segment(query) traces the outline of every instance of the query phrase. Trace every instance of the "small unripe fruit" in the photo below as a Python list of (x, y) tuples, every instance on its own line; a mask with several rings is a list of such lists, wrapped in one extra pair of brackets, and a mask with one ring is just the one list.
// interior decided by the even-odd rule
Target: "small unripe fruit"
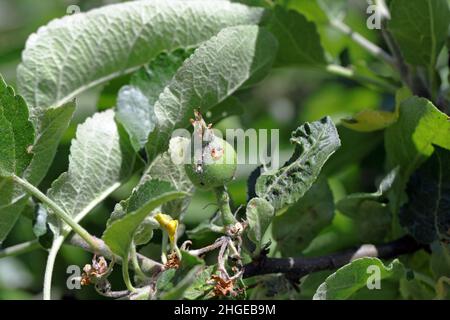
[(192, 163), (184, 165), (186, 173), (194, 185), (200, 188), (209, 189), (221, 186), (231, 181), (234, 177), (237, 168), (236, 159), (236, 153), (233, 147), (229, 143), (218, 137), (214, 137), (212, 141), (204, 147), (202, 155), (203, 161), (202, 163), (197, 163), (197, 161), (192, 161)]
[(202, 138), (197, 148), (192, 141), (190, 149), (193, 155), (189, 164), (185, 164), (185, 170), (187, 175), (196, 187), (206, 189), (210, 189), (222, 186), (233, 179), (237, 168), (237, 157), (233, 146), (226, 141), (214, 135), (213, 131), (210, 126), (206, 126), (199, 113), (196, 113), (196, 120), (192, 120), (194, 127), (194, 135)]

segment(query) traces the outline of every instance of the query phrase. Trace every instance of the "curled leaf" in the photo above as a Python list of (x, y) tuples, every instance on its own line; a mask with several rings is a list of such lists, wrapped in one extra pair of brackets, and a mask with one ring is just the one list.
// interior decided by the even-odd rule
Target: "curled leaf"
[(329, 158), (341, 145), (338, 133), (335, 126), (330, 117), (325, 117), (318, 121), (303, 124), (292, 133), (291, 141), (295, 146), (295, 151), (290, 160), (281, 168), (277, 170), (272, 170), (261, 174), (256, 183), (256, 193), (259, 197), (269, 201), (276, 210), (280, 209), (296, 202), (309, 190), (318, 177), (323, 166)]
[(398, 112), (392, 112), (376, 110), (364, 110), (349, 118), (341, 120), (343, 125), (348, 128), (356, 131), (363, 132), (371, 132), (380, 130), (384, 129), (388, 127), (397, 121), (398, 117)]
[(176, 241), (176, 237), (178, 228), (178, 220), (174, 220), (173, 218), (168, 215), (161, 213), (159, 213), (155, 215), (155, 219), (157, 220), (161, 227), (163, 229), (168, 233), (170, 241), (171, 244), (174, 245)]

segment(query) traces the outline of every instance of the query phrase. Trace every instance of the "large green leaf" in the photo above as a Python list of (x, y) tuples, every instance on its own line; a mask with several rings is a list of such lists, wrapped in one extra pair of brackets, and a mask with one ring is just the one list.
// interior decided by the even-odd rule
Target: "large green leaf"
[(406, 1), (400, 0), (393, 0), (390, 5), (391, 17), (388, 27), (399, 45), (402, 53), (408, 63), (434, 68), (438, 56), (445, 43), (447, 36), (448, 27), (450, 23), (450, 11), (446, 0), (410, 0)]
[[(90, 211), (116, 189), (131, 172), (134, 162), (134, 153), (128, 141), (123, 138), (114, 120), (114, 113), (111, 109), (104, 112), (95, 114), (77, 129), (76, 138), (72, 141), (68, 171), (62, 174), (52, 185), (46, 194), (76, 221), (80, 221)], [(53, 225), (53, 232), (60, 233), (58, 226)]]
[(41, 119), (40, 128), (42, 129), (37, 129), (38, 134), (37, 134), (33, 148), (33, 157), (31, 163), (24, 173), (24, 177), (32, 184), (37, 185), (40, 183), (47, 173), (51, 165), (57, 150), (57, 148), (62, 137), (69, 125), (75, 110), (75, 102), (69, 102), (59, 107), (51, 108), (45, 110)]
[(338, 134), (335, 126), (329, 117), (310, 123), (306, 123), (298, 128), (292, 133), (291, 142), (295, 144), (295, 151), (292, 157), (283, 167), (277, 170), (272, 170), (264, 173), (258, 178), (256, 186), (256, 192), (258, 196), (267, 200), (273, 205), (276, 210), (290, 204), (294, 203), (300, 199), (312, 185), (319, 175), (321, 169), (330, 156), (339, 148), (340, 142)]
[(318, 300), (341, 300), (349, 298), (359, 290), (366, 287), (369, 281), (371, 284), (375, 277), (379, 276), (381, 290), (383, 287), (383, 280), (389, 278), (395, 279), (401, 277), (405, 272), (403, 265), (397, 260), (395, 260), (387, 266), (384, 265), (382, 261), (377, 258), (366, 257), (364, 258), (357, 259), (342, 267), (327, 278), (324, 283), (321, 284), (314, 295), (313, 299)]
[(178, 191), (167, 182), (155, 180), (150, 180), (141, 187), (145, 189), (145, 192), (140, 192), (132, 199), (136, 201), (136, 205), (127, 204), (127, 205), (135, 211), (130, 212), (116, 220), (111, 222), (105, 231), (102, 238), (111, 250), (111, 251), (127, 260), (129, 249), (132, 243), (136, 231), (141, 224), (151, 212), (153, 210), (168, 201), (176, 199), (187, 195), (186, 193)]
[(387, 154), (388, 164), (393, 167), (400, 165), (402, 171), (408, 176), (428, 157), (432, 154), (434, 149), (432, 143), (450, 150), (450, 139), (448, 139), (450, 132), (450, 126), (449, 117), (445, 114), (439, 111), (431, 102), (424, 98), (412, 97), (400, 104), (399, 113), (399, 120), (385, 131), (385, 146)]
[(28, 119), (28, 109), (24, 100), (19, 96), (15, 94), (13, 89), (6, 84), (0, 74), (0, 177), (0, 196), (0, 243), (3, 241), (14, 225), (26, 203), (26, 196), (21, 194), (21, 189), (15, 185), (11, 179), (6, 177), (13, 175), (23, 175), (32, 158), (33, 152), (32, 148), (34, 141), (34, 127)]
[(0, 176), (9, 176), (16, 175), (21, 176), (31, 161), (32, 156), (32, 152), (31, 148), (34, 141), (34, 129), (32, 124), (28, 118), (28, 108), (23, 98), (15, 94), (13, 88), (8, 86), (0, 75), (0, 167)]
[(445, 114), (439, 111), (431, 102), (423, 98), (413, 97), (406, 100), (400, 105), (399, 112), (399, 118), (397, 122), (385, 130), (385, 147), (387, 155), (388, 166), (392, 168), (399, 166), (399, 174), (392, 189), (391, 205), (393, 206), (393, 212), (396, 213), (401, 205), (406, 200), (403, 193), (406, 184), (411, 174), (432, 154), (434, 149), (433, 144), (450, 150), (450, 124), (449, 117)]
[[(36, 137), (32, 150), (33, 156), (29, 165), (23, 174), (24, 178), (34, 185), (38, 185), (44, 177), (48, 170), (51, 164), (61, 137), (69, 124), (74, 108), (74, 103), (69, 103), (65, 106), (60, 108), (53, 108), (46, 110), (44, 118), (44, 123), (49, 123), (45, 130)], [(0, 178), (0, 243), (9, 232), (22, 212), (28, 200), (28, 195), (23, 193), (23, 190), (17, 186), (9, 179)]]
[[(147, 142), (149, 133), (153, 131), (157, 123), (154, 106), (164, 88), (168, 85), (183, 62), (189, 55), (189, 51), (177, 51), (170, 54), (162, 54), (148, 65), (133, 75), (129, 84), (120, 89), (117, 101), (117, 120), (122, 123), (129, 135), (134, 148), (137, 151), (143, 147)], [(240, 101), (236, 98), (232, 96), (212, 108), (205, 115), (205, 120), (209, 123), (216, 123), (225, 117), (242, 113), (244, 108)]]
[(163, 89), (168, 85), (174, 75), (188, 54), (174, 53), (172, 54), (162, 54), (147, 66), (136, 73), (132, 77), (129, 85), (122, 87), (119, 93), (117, 101), (117, 112), (116, 117), (124, 126), (129, 135), (133, 146), (136, 151), (145, 146), (149, 133), (156, 127), (156, 116), (154, 110), (154, 105)]
[(411, 177), (407, 185), (408, 202), (401, 209), (399, 216), (401, 225), (405, 227), (418, 241), (425, 243), (430, 243), (436, 240), (443, 241), (450, 241), (450, 151), (443, 149), (439, 147), (435, 147), (434, 153)]
[(334, 207), (333, 196), (326, 179), (319, 179), (306, 193), (304, 196), (280, 215), (275, 217), (273, 221), (272, 234), (278, 245), (283, 256), (299, 256), (302, 252), (319, 233), (325, 227), (331, 223), (334, 215)]
[(187, 126), (193, 113), (193, 109), (199, 109), (203, 112), (222, 102), (231, 95), (245, 83), (257, 79), (264, 75), (271, 65), (277, 51), (277, 41), (269, 32), (256, 26), (238, 26), (224, 29), (220, 33), (203, 44), (185, 61), (170, 83), (163, 91), (154, 107), (158, 123), (157, 128), (150, 135), (147, 147), (149, 154), (153, 156), (166, 148), (171, 134), (174, 129)]
[(260, 246), (264, 235), (274, 216), (274, 209), (271, 204), (267, 201), (263, 199), (259, 198), (253, 198), (248, 202), (246, 212), (246, 216), (249, 227), (247, 234), (250, 240), (259, 246)]
[(70, 100), (83, 91), (89, 88), (131, 71), (148, 62), (164, 51), (171, 51), (178, 48), (195, 47), (217, 33), (225, 27), (246, 24), (257, 24), (260, 20), (264, 10), (224, 1), (175, 1), (156, 0), (152, 1), (136, 1), (106, 6), (85, 13), (81, 13), (54, 20), (40, 29), (28, 39), (18, 71), (19, 91), (30, 105), (30, 114), (35, 124), (39, 124), (43, 111), (47, 108), (60, 105)]
[(324, 64), (326, 63), (323, 49), (320, 42), (320, 38), (314, 23), (307, 20), (303, 15), (292, 10), (286, 10), (278, 6), (274, 10), (268, 28), (277, 37), (279, 44), (279, 49), (276, 63), (279, 65), (306, 65), (311, 66)]

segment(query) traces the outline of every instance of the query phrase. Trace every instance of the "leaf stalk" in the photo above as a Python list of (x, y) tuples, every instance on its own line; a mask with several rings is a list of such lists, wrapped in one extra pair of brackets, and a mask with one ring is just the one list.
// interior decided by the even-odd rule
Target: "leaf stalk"
[(90, 233), (79, 224), (67, 213), (57, 205), (54, 201), (49, 198), (37, 188), (27, 181), (15, 175), (14, 174), (13, 180), (25, 189), (29, 193), (34, 196), (49, 207), (57, 216), (71, 227), (73, 231), (79, 235), (91, 246), (94, 251), (98, 251), (99, 247), (97, 243)]
[(42, 248), (37, 240), (33, 240), (31, 241), (30, 241), (19, 244), (0, 250), (0, 258), (11, 257), (16, 256), (36, 250)]

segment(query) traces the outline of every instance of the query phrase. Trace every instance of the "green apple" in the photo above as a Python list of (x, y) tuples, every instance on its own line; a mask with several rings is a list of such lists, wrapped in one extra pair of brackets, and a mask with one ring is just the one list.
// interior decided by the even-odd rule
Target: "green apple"
[(185, 169), (186, 173), (194, 185), (199, 188), (206, 189), (210, 189), (222, 186), (231, 181), (234, 177), (237, 166), (237, 159), (236, 152), (233, 147), (226, 141), (216, 136), (213, 136), (210, 141), (205, 143), (201, 151), (201, 158), (197, 159), (193, 156), (191, 163), (185, 165)]

